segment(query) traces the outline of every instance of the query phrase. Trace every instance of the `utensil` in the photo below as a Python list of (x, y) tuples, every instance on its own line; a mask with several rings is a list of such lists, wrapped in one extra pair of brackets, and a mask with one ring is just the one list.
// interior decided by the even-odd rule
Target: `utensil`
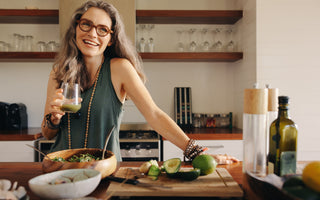
[(104, 159), (104, 157), (107, 145), (112, 132), (113, 132), (114, 126), (113, 126), (109, 132), (106, 138), (105, 144), (104, 147), (102, 155), (102, 159)]
[(32, 148), (41, 154), (45, 157), (46, 157), (51, 160), (46, 154), (42, 152), (38, 149), (31, 145), (27, 144), (26, 145)]
[(124, 182), (124, 183), (133, 185), (137, 186), (151, 189), (155, 190), (157, 188), (167, 189), (171, 189), (171, 187), (160, 185), (151, 184), (147, 183), (142, 183), (139, 181), (135, 179), (129, 179), (118, 177), (112, 176), (108, 176), (107, 175), (106, 180), (118, 182), (120, 183)]

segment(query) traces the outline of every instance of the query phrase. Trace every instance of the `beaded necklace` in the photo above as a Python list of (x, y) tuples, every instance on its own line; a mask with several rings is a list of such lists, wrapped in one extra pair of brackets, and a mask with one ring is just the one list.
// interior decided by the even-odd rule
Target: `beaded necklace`
[[(89, 127), (90, 118), (91, 106), (92, 102), (95, 92), (98, 79), (98, 78), (100, 74), (101, 67), (104, 61), (104, 59), (102, 59), (102, 62), (99, 67), (97, 71), (97, 75), (96, 76), (92, 93), (90, 99), (88, 107), (87, 117), (86, 128), (85, 135), (84, 148), (87, 148), (88, 137)], [(68, 146), (70, 150), (71, 148), (71, 134), (70, 117), (70, 113), (67, 113), (68, 121)]]

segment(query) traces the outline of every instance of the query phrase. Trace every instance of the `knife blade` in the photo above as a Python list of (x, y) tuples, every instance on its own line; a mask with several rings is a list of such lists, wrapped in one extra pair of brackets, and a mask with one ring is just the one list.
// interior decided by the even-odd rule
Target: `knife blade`
[(160, 185), (151, 184), (147, 183), (142, 183), (138, 180), (133, 179), (129, 179), (118, 177), (112, 176), (108, 176), (107, 175), (106, 180), (113, 181), (121, 183), (124, 182), (124, 183), (133, 185), (147, 188), (152, 189), (160, 188), (167, 189), (171, 189), (171, 187)]

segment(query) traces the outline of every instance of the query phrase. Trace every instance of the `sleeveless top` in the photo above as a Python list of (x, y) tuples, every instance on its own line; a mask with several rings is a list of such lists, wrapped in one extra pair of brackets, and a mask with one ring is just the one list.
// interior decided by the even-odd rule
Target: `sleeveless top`
[[(103, 64), (102, 64), (98, 79), (94, 96), (91, 105), (91, 109), (87, 144), (87, 148), (98, 148), (103, 149), (105, 144), (106, 137), (110, 130), (114, 127), (107, 145), (107, 150), (111, 151), (115, 154), (118, 161), (121, 161), (119, 138), (119, 132), (123, 110), (123, 104), (119, 101), (111, 81), (110, 59), (106, 58)], [(71, 149), (84, 148), (85, 136), (89, 101), (94, 87), (94, 85), (87, 90), (81, 93), (82, 100), (81, 105), (81, 109), (76, 113), (70, 113), (70, 122), (71, 144)], [(68, 129), (68, 116), (67, 112), (61, 119), (60, 128), (57, 134), (55, 142), (51, 149), (51, 152), (67, 149), (69, 148)]]

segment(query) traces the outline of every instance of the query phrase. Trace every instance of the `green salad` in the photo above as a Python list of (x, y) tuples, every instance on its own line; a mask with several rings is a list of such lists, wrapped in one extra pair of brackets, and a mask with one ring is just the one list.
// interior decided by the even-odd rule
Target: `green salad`
[(79, 156), (75, 155), (74, 155), (70, 158), (67, 160), (63, 159), (65, 158), (60, 157), (56, 157), (52, 159), (52, 161), (61, 162), (86, 162), (98, 160), (102, 160), (101, 159), (100, 157), (96, 157), (88, 153), (84, 154), (80, 154)]

